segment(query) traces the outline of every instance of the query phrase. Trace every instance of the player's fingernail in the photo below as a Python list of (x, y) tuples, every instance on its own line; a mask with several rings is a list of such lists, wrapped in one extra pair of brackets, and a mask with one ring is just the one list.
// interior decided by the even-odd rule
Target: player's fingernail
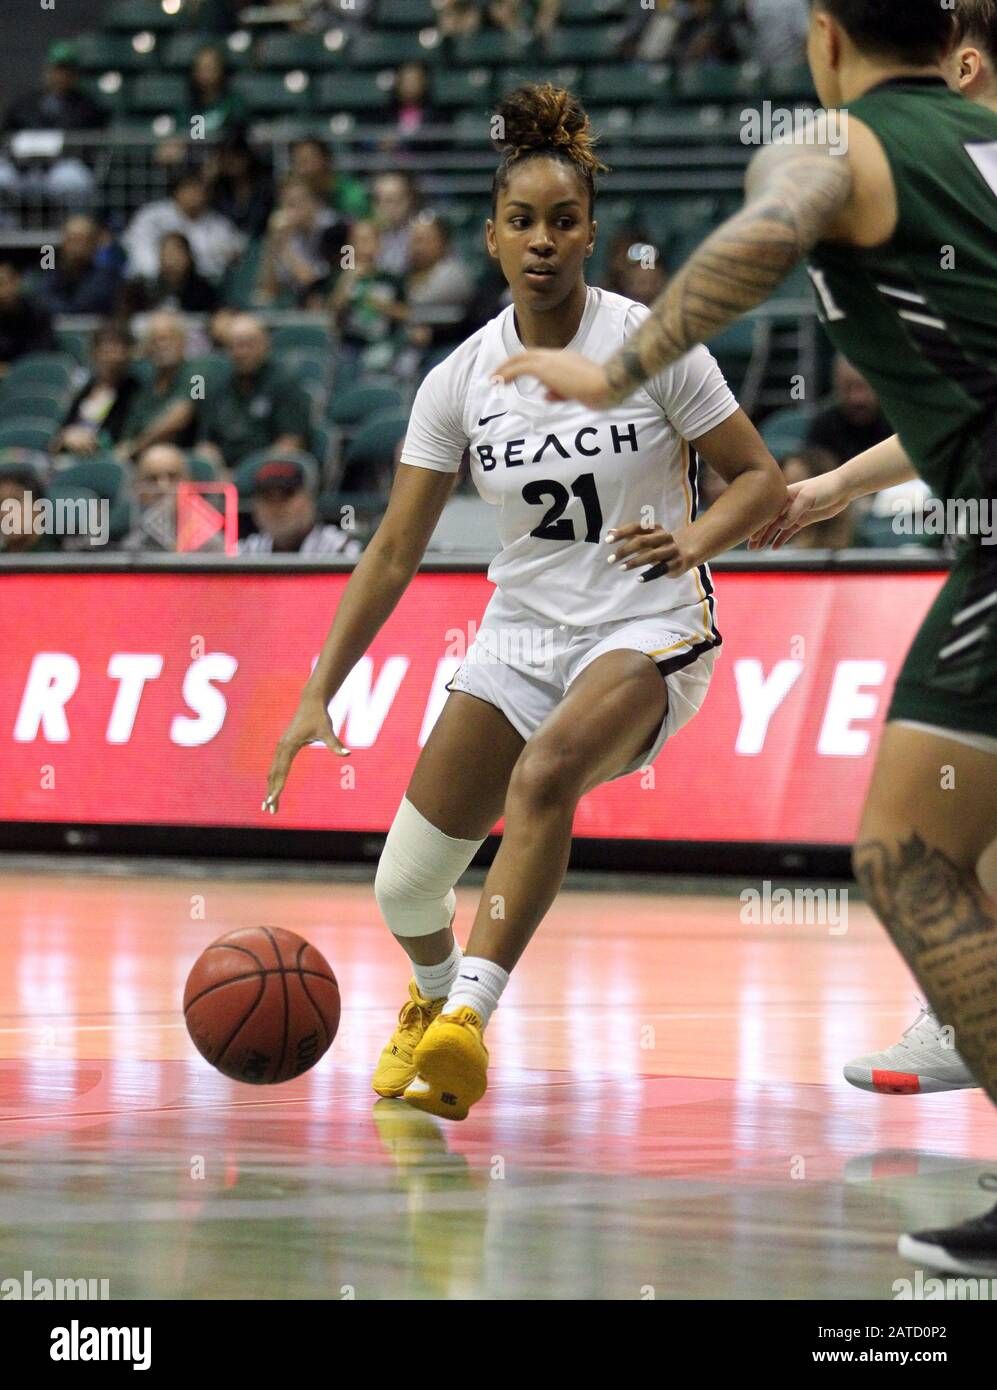
[(615, 555), (611, 555), (607, 557), (607, 563), (611, 565), (615, 563), (618, 557)]
[(605, 540), (606, 543), (613, 543), (616, 539), (616, 534), (613, 530), (607, 533)]

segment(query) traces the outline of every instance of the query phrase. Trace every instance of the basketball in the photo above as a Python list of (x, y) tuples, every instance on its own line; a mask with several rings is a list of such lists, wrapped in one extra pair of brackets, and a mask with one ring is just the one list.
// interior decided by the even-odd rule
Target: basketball
[(234, 1080), (260, 1085), (282, 1083), (309, 1070), (326, 1052), (337, 1034), (340, 1017), (340, 994), (335, 975), (320, 951), (295, 933), (276, 927), (254, 927), (228, 932), (206, 948), (192, 967), (184, 990), (183, 1009), (189, 1035), (202, 1056), (224, 1075)]

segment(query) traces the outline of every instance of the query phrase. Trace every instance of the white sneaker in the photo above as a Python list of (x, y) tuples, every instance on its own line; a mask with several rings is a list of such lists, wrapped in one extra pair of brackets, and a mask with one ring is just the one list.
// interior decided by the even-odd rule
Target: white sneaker
[(898, 1043), (883, 1051), (854, 1059), (843, 1068), (845, 1079), (858, 1088), (882, 1094), (922, 1094), (972, 1088), (979, 1085), (950, 1041), (948, 1032), (926, 1006)]

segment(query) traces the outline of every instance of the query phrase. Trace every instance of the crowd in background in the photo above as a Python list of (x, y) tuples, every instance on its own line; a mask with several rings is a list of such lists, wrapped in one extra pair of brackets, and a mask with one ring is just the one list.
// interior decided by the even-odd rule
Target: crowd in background
[[(194, 160), (182, 142), (165, 140), (156, 156), (170, 174), (167, 195), (143, 205), (121, 226), (96, 212), (92, 171), (78, 158), (56, 159), (38, 173), (0, 156), (0, 198), (39, 179), (39, 190), (63, 210), (55, 257), (34, 269), (0, 253), (0, 499), (44, 490), (53, 475), (82, 460), (112, 459), (124, 468), (135, 520), (194, 475), (236, 481), (249, 504), (243, 519), (243, 549), (357, 554), (361, 542), (318, 514), (319, 496), (339, 490), (388, 494), (390, 467), (346, 468), (316, 417), (316, 396), (277, 353), (261, 314), (275, 308), (321, 313), (330, 331), (329, 383), (391, 379), (408, 400), (426, 371), (509, 302), (494, 265), (468, 263), (445, 216), (425, 202), (417, 172), (401, 158), (397, 170), (362, 179), (338, 168), (332, 145), (311, 135), (291, 145), (288, 169), (277, 178), (269, 153), (247, 138), (246, 111), (230, 86), (222, 46), (207, 45), (193, 57), (189, 77), (190, 109), (203, 115), (214, 137)], [(759, 57), (769, 64), (802, 58), (807, 0), (745, 0), (738, 16), (717, 0), (681, 0), (636, 12), (620, 38), (620, 51), (639, 59), (703, 64)], [(2, 385), (22, 357), (57, 351), (59, 321), (78, 314), (98, 318), (102, 326), (90, 336), (88, 360), (65, 383), (50, 434), (30, 448), (4, 441), (4, 423), (29, 398)], [(788, 475), (801, 478), (835, 465), (890, 432), (870, 388), (843, 362), (836, 369), (834, 402), (812, 422), (804, 446), (784, 460)], [(45, 127), (74, 131), (101, 127), (106, 114), (80, 86), (74, 45), (62, 42), (51, 48), (41, 87), (8, 107), (3, 132)], [(560, 0), (441, 0), (437, 23), (448, 38), (492, 27), (527, 30), (540, 42), (557, 28)], [(667, 267), (654, 250), (646, 228), (627, 227), (615, 235), (600, 284), (647, 304), (667, 284)], [(424, 65), (413, 61), (400, 66), (380, 148), (401, 152), (414, 131), (437, 124)], [(853, 541), (855, 519), (847, 512), (834, 525), (802, 534), (801, 543), (840, 546)], [(127, 549), (168, 547), (168, 529), (137, 524), (116, 540)], [(33, 549), (32, 536), (0, 535), (0, 550)], [(318, 8), (305, 6), (301, 24), (314, 23)]]

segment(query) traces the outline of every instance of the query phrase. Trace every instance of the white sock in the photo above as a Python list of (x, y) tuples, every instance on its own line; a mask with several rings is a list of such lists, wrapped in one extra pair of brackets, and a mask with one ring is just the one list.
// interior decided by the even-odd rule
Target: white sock
[(495, 963), (479, 957), (464, 956), (457, 978), (449, 994), (444, 1013), (451, 1013), (462, 1007), (471, 1008), (481, 1019), (483, 1027), (487, 1025), (510, 978), (510, 974)]
[(425, 998), (434, 1000), (447, 997), (457, 978), (463, 957), (461, 947), (455, 940), (452, 952), (443, 963), (432, 965), (420, 965), (413, 962), (413, 972), (420, 994)]

